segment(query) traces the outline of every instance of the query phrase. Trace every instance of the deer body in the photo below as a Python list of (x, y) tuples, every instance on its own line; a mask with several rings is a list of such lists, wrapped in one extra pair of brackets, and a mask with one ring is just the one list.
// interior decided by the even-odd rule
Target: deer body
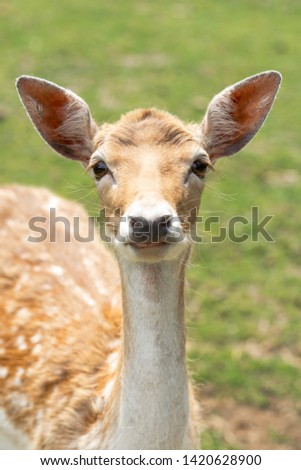
[[(2, 376), (0, 406), (9, 420), (26, 435), (29, 447), (46, 448), (68, 448), (70, 440), (75, 447), (76, 429), (88, 430), (94, 418), (102, 412), (102, 392), (116, 371), (116, 364), (112, 363), (119, 341), (120, 310), (121, 302), (120, 298), (118, 269), (104, 245), (96, 243), (63, 242), (64, 238), (62, 227), (58, 223), (57, 242), (28, 243), (28, 221), (34, 214), (49, 217), (49, 207), (55, 205), (59, 214), (70, 217), (80, 215), (83, 229), (88, 222), (86, 214), (80, 206), (55, 197), (47, 190), (16, 187), (1, 188), (1, 205), (0, 218), (3, 237), (11, 242), (10, 251), (2, 243), (0, 248), (1, 256), (1, 364)], [(55, 422), (51, 421), (53, 416), (59, 419)], [(70, 418), (73, 424), (70, 429)]]
[(43, 217), (47, 233), (51, 232), (48, 209), (55, 207), (58, 215), (71, 219), (80, 216), (82, 231), (87, 231), (89, 224), (87, 215), (80, 206), (56, 197), (47, 190), (14, 186), (0, 189), (0, 253), (0, 309), (1, 321), (0, 352), (0, 420), (15, 447), (50, 449), (185, 449), (198, 447), (198, 409), (187, 375), (185, 354), (184, 299), (185, 266), (191, 250), (191, 233), (204, 184), (205, 174), (218, 158), (235, 153), (254, 136), (270, 110), (280, 82), (278, 72), (267, 72), (245, 80), (225, 90), (212, 100), (202, 124), (186, 125), (172, 115), (155, 109), (132, 111), (115, 124), (96, 126), (85, 103), (73, 93), (49, 82), (31, 77), (21, 77), (17, 84), (21, 98), (33, 123), (47, 143), (64, 156), (79, 161), (95, 179), (98, 192), (109, 219), (109, 240), (116, 259), (98, 239), (84, 243), (77, 241), (71, 229), (69, 244), (65, 242), (62, 226), (57, 229), (55, 244), (46, 239), (38, 243), (29, 243), (28, 221), (35, 216)]

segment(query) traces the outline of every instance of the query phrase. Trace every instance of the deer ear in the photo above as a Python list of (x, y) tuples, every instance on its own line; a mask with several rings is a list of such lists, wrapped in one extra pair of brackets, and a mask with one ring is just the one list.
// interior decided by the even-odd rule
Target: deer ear
[(264, 122), (271, 108), (274, 101), (281, 82), (281, 75), (273, 70), (252, 76), (234, 85), (229, 87), (213, 98), (209, 105), (204, 119), (201, 125), (203, 138), (204, 147), (212, 159), (224, 156), (229, 156), (237, 152), (241, 149), (250, 141), (260, 128)]
[(44, 139), (52, 148), (65, 157), (77, 160), (86, 165), (93, 151), (93, 137), (97, 131), (97, 127), (92, 118), (87, 104), (82, 99), (72, 92), (48, 81), (33, 77), (27, 76), (22, 76), (15, 82), (21, 99), (33, 124)]

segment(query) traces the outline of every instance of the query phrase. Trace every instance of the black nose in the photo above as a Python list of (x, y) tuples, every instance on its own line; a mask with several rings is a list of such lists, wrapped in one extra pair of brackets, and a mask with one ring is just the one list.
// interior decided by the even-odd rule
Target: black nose
[(129, 221), (130, 229), (130, 240), (134, 243), (153, 243), (164, 242), (168, 234), (168, 230), (171, 225), (172, 217), (171, 215), (164, 215), (157, 218), (153, 220), (149, 220), (143, 217), (130, 217)]

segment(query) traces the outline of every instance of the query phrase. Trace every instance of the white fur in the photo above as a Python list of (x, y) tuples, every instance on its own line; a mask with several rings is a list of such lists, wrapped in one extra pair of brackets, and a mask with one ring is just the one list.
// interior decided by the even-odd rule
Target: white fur
[(188, 426), (188, 398), (184, 332), (182, 294), (180, 282), (179, 262), (164, 262), (160, 264), (149, 264), (137, 263), (133, 266), (124, 259), (121, 268), (125, 285), (125, 301), (128, 305), (124, 314), (124, 363), (122, 369), (120, 419), (117, 433), (111, 445), (116, 449), (178, 449), (183, 448)]
[(170, 216), (175, 218), (178, 220), (176, 212), (173, 209), (166, 201), (159, 201), (151, 197), (148, 193), (144, 199), (135, 200), (128, 208), (124, 214), (120, 223), (119, 230), (120, 235), (126, 239), (129, 237), (129, 221), (131, 217), (142, 217), (147, 220), (153, 221), (162, 216)]
[(3, 366), (0, 366), (0, 379), (5, 379), (7, 376), (9, 372), (7, 367)]
[[(172, 245), (174, 246), (169, 245), (169, 249), (162, 255), (162, 260), (171, 260), (179, 258), (182, 252), (188, 248), (189, 241), (181, 229), (181, 223), (174, 209), (164, 200), (160, 201), (153, 198), (151, 194), (147, 194), (147, 197), (134, 201), (128, 208), (122, 217), (119, 227), (119, 234), (121, 238), (118, 237), (113, 239), (113, 245), (119, 258), (126, 258), (128, 261), (135, 262), (139, 261), (131, 246), (126, 243), (130, 240), (130, 230), (129, 223), (130, 217), (142, 217), (148, 220), (152, 221), (162, 216), (172, 216), (172, 221), (168, 235), (169, 239), (173, 237), (177, 241), (180, 237), (181, 241)], [(149, 259), (143, 261), (152, 262), (154, 260)]]
[(20, 430), (15, 427), (6, 414), (3, 409), (0, 409), (0, 449), (29, 449), (30, 447), (28, 439)]
[(15, 343), (17, 348), (22, 351), (22, 350), (26, 350), (27, 349), (27, 345), (25, 339), (23, 335), (21, 335), (16, 338)]

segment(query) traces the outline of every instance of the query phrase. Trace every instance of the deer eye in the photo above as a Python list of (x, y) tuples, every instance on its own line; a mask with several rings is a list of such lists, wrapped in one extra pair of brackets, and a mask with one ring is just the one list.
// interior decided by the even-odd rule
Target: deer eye
[(93, 167), (93, 171), (96, 178), (98, 180), (100, 179), (108, 173), (108, 168), (105, 162), (104, 161), (100, 161)]
[(200, 178), (202, 178), (204, 177), (208, 166), (210, 166), (209, 163), (206, 162), (202, 160), (199, 159), (194, 161), (191, 167), (191, 171), (197, 176)]

